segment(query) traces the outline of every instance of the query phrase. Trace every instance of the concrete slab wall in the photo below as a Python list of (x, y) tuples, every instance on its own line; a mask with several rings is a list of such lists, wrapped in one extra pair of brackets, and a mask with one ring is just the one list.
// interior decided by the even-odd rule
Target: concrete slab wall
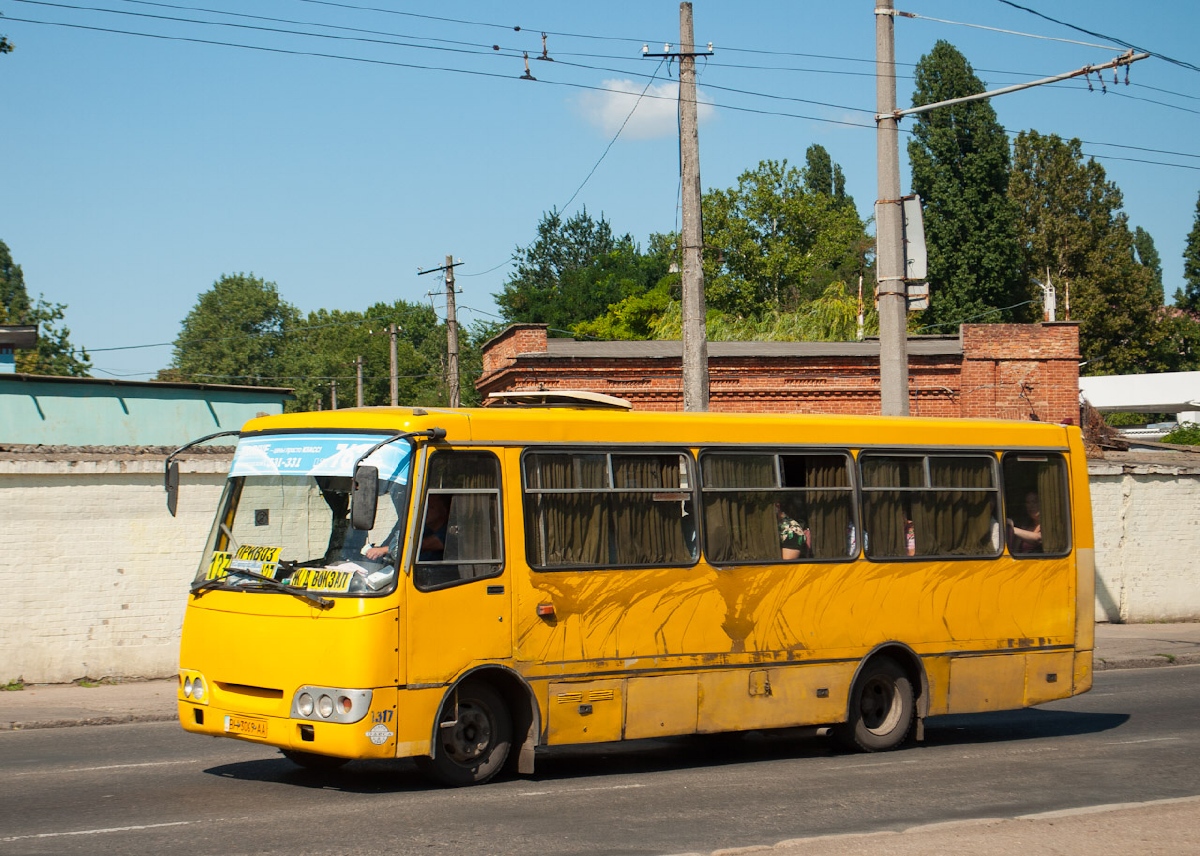
[(1200, 454), (1190, 455), (1197, 463), (1162, 463), (1114, 460), (1089, 462), (1096, 549), (1096, 617), (1098, 621), (1144, 623), (1148, 622), (1200, 620)]
[[(167, 514), (162, 483), (163, 453), (96, 454), (68, 452), (53, 454), (0, 455), (0, 511), (6, 548), (0, 552), (0, 683), (19, 677), (34, 683), (68, 682), (83, 677), (163, 677), (175, 674), (186, 588), (195, 573), (230, 462), (227, 453), (184, 458), (178, 517)], [(1090, 463), (1097, 550), (1097, 620), (1135, 622), (1200, 620), (1200, 466), (1111, 461)]]
[(81, 455), (45, 461), (0, 460), (0, 509), (5, 545), (0, 554), (0, 683), (19, 677), (38, 683), (68, 682), (83, 677), (160, 677), (175, 674), (186, 588), (196, 571), (229, 464), (228, 455), (181, 462), (182, 489), (176, 518), (166, 511), (162, 477), (163, 456), (126, 456)]

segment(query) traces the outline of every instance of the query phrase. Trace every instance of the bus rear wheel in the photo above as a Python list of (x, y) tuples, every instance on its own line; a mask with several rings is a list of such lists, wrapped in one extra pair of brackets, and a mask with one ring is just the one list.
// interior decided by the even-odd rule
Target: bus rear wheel
[(903, 744), (910, 734), (914, 718), (914, 695), (911, 682), (902, 668), (891, 658), (879, 658), (870, 662), (863, 668), (851, 692), (848, 720), (834, 730), (835, 735), (841, 743), (849, 748), (868, 752), (885, 751), (897, 748)]
[(512, 719), (505, 702), (491, 687), (481, 681), (467, 681), (448, 697), (440, 712), (433, 756), (417, 758), (418, 765), (425, 774), (442, 784), (453, 787), (486, 783), (503, 768), (512, 744)]

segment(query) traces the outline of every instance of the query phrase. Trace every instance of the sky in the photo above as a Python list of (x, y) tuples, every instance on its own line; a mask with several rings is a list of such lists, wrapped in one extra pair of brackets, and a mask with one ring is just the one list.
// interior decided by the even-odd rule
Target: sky
[[(674, 0), (611, 2), (324, 0), (0, 0), (0, 31), (16, 48), (0, 60), (0, 231), (33, 297), (64, 304), (72, 342), (90, 352), (93, 376), (145, 380), (170, 363), (172, 342), (197, 298), (224, 274), (251, 273), (276, 284), (282, 297), (302, 310), (358, 310), (399, 299), (446, 308), (439, 274), (417, 274), (456, 258), (458, 322), (499, 321), (493, 297), (507, 281), (515, 248), (530, 244), (546, 211), (587, 212), (645, 244), (650, 235), (679, 229), (676, 65), (641, 54), (679, 51), (679, 4)], [(911, 104), (913, 65), (941, 38), (958, 47), (990, 90), (1110, 61), (1130, 44), (1154, 54), (1123, 75), (1043, 86), (991, 99), (1000, 122), (1012, 134), (1028, 129), (1080, 140), (1122, 191), (1130, 223), (1151, 233), (1162, 260), (1167, 295), (1182, 285), (1182, 255), (1200, 191), (1199, 3), (1114, 0), (896, 0), (896, 9), (916, 16), (895, 19), (898, 104)], [(694, 0), (695, 39), (713, 55), (698, 59), (701, 186), (727, 189), (766, 158), (802, 166), (807, 147), (818, 142), (841, 167), (861, 215), (870, 216), (876, 193), (874, 0)], [(902, 136), (901, 171), (905, 193), (911, 180)]]

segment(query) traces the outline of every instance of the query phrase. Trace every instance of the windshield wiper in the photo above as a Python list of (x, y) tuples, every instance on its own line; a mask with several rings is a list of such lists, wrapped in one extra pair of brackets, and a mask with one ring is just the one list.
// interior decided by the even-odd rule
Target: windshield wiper
[[(205, 592), (219, 587), (231, 577), (235, 576), (246, 577), (275, 590), (287, 593), (305, 600), (322, 609), (328, 609), (332, 607), (334, 602), (330, 599), (324, 598), (309, 592), (305, 589), (289, 585), (259, 573), (249, 570), (237, 569), (229, 571), (225, 576), (212, 579), (207, 579), (194, 584), (190, 587), (190, 593), (197, 596)], [(279, 562), (281, 566), (295, 564), (288, 562)]]

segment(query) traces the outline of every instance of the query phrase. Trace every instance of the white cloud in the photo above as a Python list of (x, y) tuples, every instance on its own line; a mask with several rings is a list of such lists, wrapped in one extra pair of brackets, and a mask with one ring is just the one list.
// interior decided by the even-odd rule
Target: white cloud
[[(675, 81), (652, 84), (647, 90), (644, 84), (629, 80), (610, 79), (602, 82), (603, 91), (589, 91), (580, 96), (577, 105), (582, 116), (610, 136), (616, 134), (628, 116), (628, 122), (622, 132), (622, 138), (647, 139), (677, 135), (678, 85)], [(698, 94), (698, 121), (703, 122), (712, 117), (714, 110), (704, 95)], [(643, 88), (647, 93), (639, 101)]]

